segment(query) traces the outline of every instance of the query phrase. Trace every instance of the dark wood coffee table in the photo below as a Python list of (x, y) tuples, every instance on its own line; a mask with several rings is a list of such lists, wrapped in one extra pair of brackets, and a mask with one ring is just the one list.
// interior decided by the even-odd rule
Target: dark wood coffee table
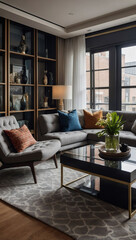
[[(99, 155), (99, 148), (104, 143), (99, 143), (95, 144), (89, 145), (71, 150), (66, 151), (60, 155), (61, 169), (61, 187), (69, 187), (70, 184), (75, 182), (85, 176), (81, 176), (81, 177), (70, 182), (66, 184), (63, 184), (63, 168), (69, 168), (81, 172), (86, 173), (86, 177), (89, 175), (93, 176), (93, 178), (89, 188), (83, 184), (84, 185), (80, 184), (80, 188), (85, 192), (91, 193), (91, 194), (96, 196), (103, 200), (107, 201), (111, 203), (119, 206), (123, 208), (127, 208), (129, 212), (129, 219), (136, 213), (136, 190), (135, 186), (131, 186), (136, 182), (136, 148), (131, 147), (131, 154), (129, 158), (125, 160), (117, 161), (106, 160), (102, 159)], [(98, 188), (98, 180), (95, 189), (95, 183), (94, 176), (99, 177), (100, 182)]]

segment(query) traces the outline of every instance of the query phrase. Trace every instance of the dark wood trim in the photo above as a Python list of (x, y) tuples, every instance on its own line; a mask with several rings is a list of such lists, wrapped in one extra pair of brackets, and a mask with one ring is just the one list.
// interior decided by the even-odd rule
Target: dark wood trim
[(36, 72), (35, 63), (36, 59), (35, 61), (36, 57), (36, 48), (35, 47), (36, 43), (35, 39), (36, 35), (36, 31), (34, 28), (34, 40), (33, 38), (34, 44), (34, 71), (33, 69), (34, 73), (34, 100), (33, 98), (34, 104), (34, 137), (36, 137), (36, 92), (35, 88), (36, 84)]
[[(3, 53), (7, 51), (4, 49), (0, 49), (0, 52), (4, 52)], [(6, 23), (6, 18), (5, 21)]]
[(34, 162), (31, 162), (30, 165), (31, 170), (35, 184), (37, 184), (37, 180), (34, 166)]
[(5, 114), (6, 116), (6, 111), (0, 111), (1, 114)]
[[(10, 116), (12, 114), (22, 113), (22, 115), (22, 117), (20, 114), (20, 118), (25, 118), (24, 114), (23, 113), (32, 112), (31, 118), (33, 118), (34, 123), (34, 127), (32, 127), (34, 130), (34, 136), (37, 140), (38, 138), (38, 117), (39, 113), (42, 113), (39, 111), (45, 111), (45, 113), (49, 113), (49, 111), (56, 111), (56, 107), (50, 107), (46, 108), (38, 109), (38, 87), (50, 87), (50, 91), (53, 85), (47, 85), (39, 84), (38, 86), (38, 59), (40, 63), (41, 62), (44, 62), (49, 64), (49, 70), (52, 71), (56, 72), (56, 76), (54, 74), (54, 81), (56, 77), (56, 85), (58, 82), (58, 68), (57, 70), (58, 64), (58, 38), (54, 36), (54, 44), (56, 44), (56, 60), (55, 58), (55, 54), (50, 56), (54, 58), (48, 58), (40, 56), (38, 56), (38, 30), (31, 28), (31, 32), (33, 33), (32, 42), (34, 43), (33, 48), (34, 52), (31, 53), (33, 54), (25, 54), (18, 52), (16, 52), (16, 50), (10, 48), (10, 26), (13, 22), (13, 24), (18, 24), (6, 19), (4, 19), (5, 23), (5, 35), (3, 35), (3, 39), (5, 40), (5, 47), (4, 49), (0, 49), (0, 52), (3, 57), (3, 65), (4, 69), (3, 69), (5, 74), (3, 77), (3, 81), (0, 85), (3, 86), (4, 95), (5, 99), (5, 109), (1, 109), (4, 111), (1, 111), (2, 115)], [(12, 57), (17, 59), (21, 59), (23, 61), (27, 60), (31, 60), (32, 63), (33, 61), (33, 70), (34, 83), (32, 84), (22, 84), (10, 83), (10, 62)], [(22, 89), (25, 89), (25, 87), (32, 87), (32, 91), (34, 91), (34, 107), (31, 109), (21, 110), (17, 111), (10, 109), (10, 89), (11, 87), (17, 89), (16, 87), (22, 86)], [(21, 24), (21, 25), (23, 26), (21, 27), (26, 26)], [(56, 43), (55, 43), (55, 39), (56, 39)], [(50, 70), (50, 68), (52, 69), (54, 70)]]
[(7, 37), (8, 35), (7, 42), (7, 115), (10, 115), (10, 20), (8, 20), (7, 25), (8, 23), (7, 30)]
[(84, 37), (86, 38), (86, 39), (95, 37), (108, 34), (116, 32), (118, 32), (133, 28), (136, 28), (136, 24), (133, 25), (122, 27), (115, 29), (110, 30), (106, 30), (102, 32), (97, 32), (99, 33), (92, 34), (89, 36)]
[(36, 127), (37, 125), (36, 130), (36, 139), (38, 139), (38, 30), (36, 30), (35, 33), (35, 92), (36, 100), (35, 105), (36, 109), (35, 111), (35, 115)]
[(51, 87), (55, 85), (50, 85), (38, 84), (39, 87)]
[(10, 54), (19, 55), (20, 56), (27, 57), (34, 58), (34, 55), (28, 54), (19, 53), (19, 52), (10, 51)]
[(37, 183), (37, 182), (34, 166), (34, 160), (33, 162), (29, 162), (19, 163), (20, 162), (16, 163), (12, 163), (8, 164), (9, 163), (5, 163), (1, 162), (4, 164), (0, 167), (0, 170), (8, 168), (21, 167), (26, 167), (24, 166), (28, 167), (27, 166), (31, 168), (32, 173), (33, 177), (35, 183)]
[(56, 37), (56, 86), (58, 83), (58, 37)]
[(58, 168), (57, 160), (56, 155), (56, 153), (53, 157), (53, 158), (56, 168)]
[(31, 87), (35, 85), (33, 84), (22, 84), (14, 83), (10, 83), (11, 86), (27, 86), (25, 87), (30, 86)]
[(6, 85), (6, 83), (0, 83), (0, 85)]
[(43, 111), (52, 110), (56, 110), (58, 108), (40, 108), (42, 109), (38, 109), (38, 111)]
[(8, 77), (7, 72), (7, 65), (8, 67), (7, 62), (8, 57), (7, 54), (7, 47), (8, 49), (7, 43), (8, 45), (7, 40), (8, 40), (7, 35), (8, 31), (7, 33), (7, 19), (5, 19), (5, 67), (4, 65), (5, 71), (4, 70), (5, 78), (5, 107), (4, 112), (5, 110), (5, 114), (7, 117), (7, 93), (8, 95), (7, 90), (7, 80), (8, 82), (7, 75)]
[[(28, 167), (27, 166), (31, 168), (32, 175), (35, 183), (36, 185), (37, 181), (37, 180), (34, 166), (41, 163), (42, 162), (44, 161), (33, 161), (24, 162), (10, 163), (5, 163), (2, 161), (1, 161), (3, 165), (0, 167), (0, 170), (8, 168), (21, 167), (26, 167), (24, 166)], [(56, 155), (56, 153), (54, 156), (46, 160), (45, 161), (49, 160), (49, 159), (53, 158), (54, 162), (56, 168), (58, 168), (57, 160)]]
[(22, 110), (16, 111), (18, 110), (9, 111), (9, 113), (15, 113), (28, 112), (34, 112), (34, 109), (30, 109), (26, 110)]
[(38, 56), (38, 59), (50, 61), (52, 61), (56, 62), (56, 59), (49, 58)]

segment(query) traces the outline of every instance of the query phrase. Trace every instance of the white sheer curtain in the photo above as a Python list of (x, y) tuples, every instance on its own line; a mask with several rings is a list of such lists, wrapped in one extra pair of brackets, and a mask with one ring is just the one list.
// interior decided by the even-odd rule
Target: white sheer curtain
[[(86, 58), (85, 51), (86, 53), (85, 44), (85, 36), (78, 36), (78, 37), (67, 39), (62, 43), (62, 40), (61, 43), (61, 48), (59, 45), (59, 49), (58, 53), (61, 64), (59, 62), (58, 78), (59, 76), (58, 84), (62, 84), (62, 82), (63, 82), (64, 85), (72, 85), (72, 100), (66, 100), (64, 101), (65, 105), (65, 109), (74, 109), (74, 108), (78, 109), (85, 108), (86, 104), (86, 65), (85, 67)], [(61, 79), (62, 79), (62, 75), (61, 71), (63, 64), (64, 62), (64, 75), (63, 73), (64, 78), (63, 81)], [(60, 56), (62, 56), (62, 52), (64, 53), (63, 58), (60, 59)]]
[(85, 40), (85, 36), (80, 36), (73, 39), (73, 77), (73, 85), (72, 83), (73, 88), (73, 92), (72, 107), (73, 108), (79, 109), (87, 107), (86, 106), (86, 57)]

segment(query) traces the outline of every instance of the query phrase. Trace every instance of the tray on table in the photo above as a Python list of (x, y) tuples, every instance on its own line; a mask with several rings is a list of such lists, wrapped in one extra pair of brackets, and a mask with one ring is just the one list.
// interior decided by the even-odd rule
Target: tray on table
[(125, 152), (121, 152), (120, 148), (117, 152), (107, 152), (105, 149), (105, 145), (104, 145), (100, 147), (99, 150), (99, 156), (104, 159), (109, 160), (120, 161), (118, 160), (122, 161), (125, 160), (130, 157), (131, 153), (131, 150), (128, 146), (128, 150)]

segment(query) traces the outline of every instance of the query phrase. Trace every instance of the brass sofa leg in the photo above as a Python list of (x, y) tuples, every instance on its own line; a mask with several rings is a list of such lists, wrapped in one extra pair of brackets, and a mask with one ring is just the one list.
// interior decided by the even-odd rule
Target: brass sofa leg
[(31, 163), (30, 166), (32, 173), (35, 185), (37, 182), (37, 180), (35, 172), (34, 163)]
[(56, 153), (53, 157), (53, 158), (56, 168), (58, 168), (56, 156)]

